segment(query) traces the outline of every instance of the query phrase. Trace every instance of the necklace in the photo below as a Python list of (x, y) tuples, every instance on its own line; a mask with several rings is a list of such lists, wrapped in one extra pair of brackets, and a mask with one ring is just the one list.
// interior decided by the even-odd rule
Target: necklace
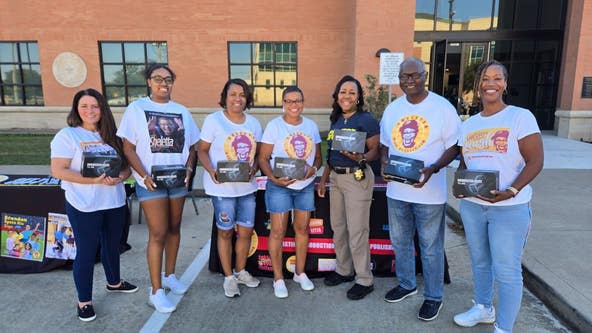
[(346, 113), (343, 113), (344, 123), (346, 125), (348, 121), (348, 119), (352, 117), (357, 111), (352, 111), (354, 112), (348, 113), (348, 117), (345, 117)]

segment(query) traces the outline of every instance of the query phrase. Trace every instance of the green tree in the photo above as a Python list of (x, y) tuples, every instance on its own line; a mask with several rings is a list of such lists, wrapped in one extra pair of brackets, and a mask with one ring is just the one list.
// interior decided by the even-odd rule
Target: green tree
[[(370, 74), (365, 74), (364, 76), (368, 84), (367, 84), (365, 88), (364, 95), (365, 104), (367, 109), (374, 118), (379, 122), (385, 109), (388, 104), (390, 103), (389, 98), (388, 87), (379, 84), (378, 79), (374, 76)], [(394, 95), (393, 99), (397, 97)]]

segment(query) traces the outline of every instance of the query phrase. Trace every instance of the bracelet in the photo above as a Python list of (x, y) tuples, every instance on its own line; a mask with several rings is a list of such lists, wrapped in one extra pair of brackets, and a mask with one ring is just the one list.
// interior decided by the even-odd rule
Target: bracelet
[(194, 170), (192, 167), (188, 166), (185, 166), (187, 167), (185, 168), (191, 172), (195, 171)]
[(433, 164), (429, 167), (433, 167), (435, 170), (434, 169), (433, 173), (436, 174), (440, 171), (441, 168), (435, 163)]
[(509, 190), (513, 194), (512, 197), (515, 197), (518, 193), (520, 191), (515, 188), (511, 186), (510, 186), (505, 190)]
[(148, 174), (147, 174), (143, 177), (142, 178), (142, 182), (146, 182), (145, 181), (148, 176)]
[(317, 167), (313, 165), (312, 168), (314, 169), (315, 175), (318, 170)]

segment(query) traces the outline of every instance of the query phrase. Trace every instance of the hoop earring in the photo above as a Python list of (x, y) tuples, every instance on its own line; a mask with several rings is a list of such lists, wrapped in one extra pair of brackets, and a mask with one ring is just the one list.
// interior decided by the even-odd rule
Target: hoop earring
[(356, 104), (359, 104), (359, 100), (358, 101), (357, 99)]

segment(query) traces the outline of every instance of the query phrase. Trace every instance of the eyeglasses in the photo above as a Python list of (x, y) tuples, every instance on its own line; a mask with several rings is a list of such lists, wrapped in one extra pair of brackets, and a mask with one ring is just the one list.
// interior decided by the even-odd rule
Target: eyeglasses
[(399, 76), (398, 76), (400, 80), (405, 81), (409, 80), (410, 78), (414, 80), (415, 81), (421, 79), (425, 73), (425, 72), (416, 73), (418, 72), (410, 74), (399, 74)]
[(173, 84), (174, 80), (172, 77), (167, 77), (163, 78), (160, 76), (153, 76), (151, 77), (150, 77), (155, 83), (160, 84), (164, 82), (165, 84), (169, 85)]
[(289, 105), (292, 104), (302, 104), (303, 102), (303, 100), (301, 99), (294, 100), (284, 99), (283, 101), (284, 103)]

